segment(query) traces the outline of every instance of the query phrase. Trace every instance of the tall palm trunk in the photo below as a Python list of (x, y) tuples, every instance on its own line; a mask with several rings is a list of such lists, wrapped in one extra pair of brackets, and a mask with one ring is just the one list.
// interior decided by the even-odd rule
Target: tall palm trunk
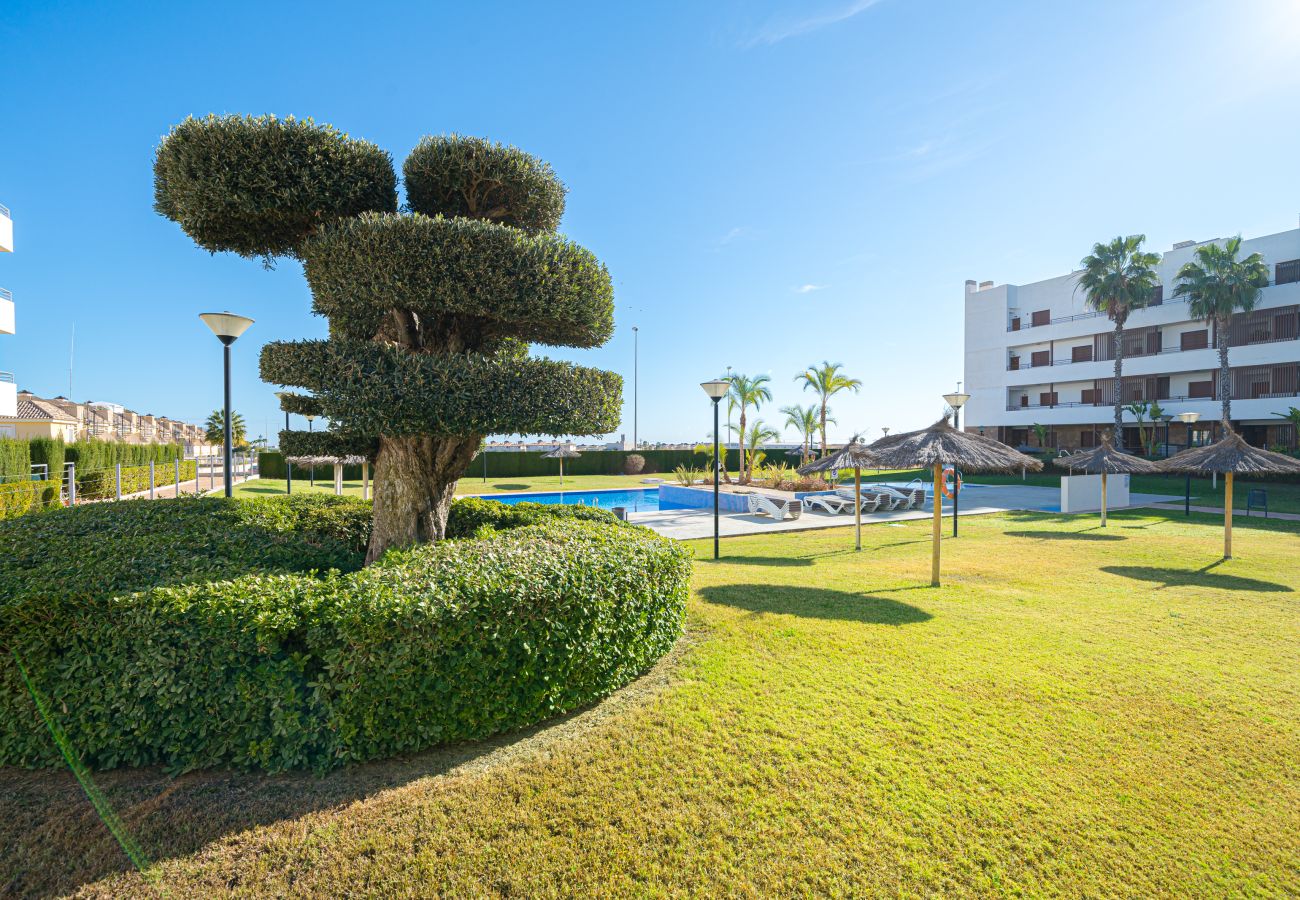
[(1218, 391), (1221, 404), (1222, 421), (1226, 427), (1230, 421), (1231, 383), (1230, 375), (1228, 337), (1229, 319), (1220, 316), (1216, 321), (1216, 333), (1215, 338), (1218, 348), (1220, 366)]
[(1124, 351), (1124, 323), (1123, 319), (1116, 319), (1113, 338), (1114, 348), (1113, 410), (1114, 416), (1114, 443), (1117, 448), (1122, 450), (1124, 446), (1122, 419), (1122, 374)]
[(739, 425), (738, 430), (738, 448), (740, 457), (739, 462), (739, 481), (742, 485), (747, 483), (746, 472), (746, 459), (747, 455), (745, 445), (746, 406), (742, 405), (740, 409)]
[[(827, 457), (827, 439), (826, 432), (827, 410), (827, 398), (823, 395), (820, 407), (820, 429), (821, 451), (822, 458)], [(823, 480), (829, 480), (830, 476), (829, 472), (823, 472)]]

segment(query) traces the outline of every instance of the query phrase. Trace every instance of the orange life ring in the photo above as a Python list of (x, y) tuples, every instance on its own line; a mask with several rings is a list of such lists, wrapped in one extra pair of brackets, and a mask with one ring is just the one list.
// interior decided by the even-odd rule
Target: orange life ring
[[(940, 487), (942, 494), (950, 499), (954, 499), (954, 494), (960, 491), (962, 484), (961, 474), (952, 467), (943, 469)], [(953, 486), (950, 488), (948, 479), (950, 475), (954, 478)]]

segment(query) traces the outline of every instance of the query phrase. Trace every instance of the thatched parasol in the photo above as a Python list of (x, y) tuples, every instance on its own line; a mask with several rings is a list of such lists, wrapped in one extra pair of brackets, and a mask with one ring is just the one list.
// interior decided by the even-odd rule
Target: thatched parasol
[(851, 441), (839, 450), (818, 460), (799, 467), (796, 471), (802, 475), (853, 468), (855, 477), (855, 544), (857, 550), (861, 551), (861, 484), (860, 473), (862, 468), (880, 468), (875, 458), (861, 441), (859, 436), (855, 436)]
[(361, 464), (363, 472), (363, 499), (369, 499), (369, 485), (368, 458), (358, 455), (335, 456), (323, 455), (310, 456), (309, 455), (286, 457), (286, 461), (292, 463), (313, 468), (317, 465), (334, 465), (334, 494), (342, 495), (343, 480), (342, 476), (343, 466)]
[(560, 483), (561, 489), (563, 486), (563, 460), (577, 458), (581, 456), (579, 452), (569, 447), (558, 447), (555, 449), (544, 454), (542, 458), (554, 458), (560, 460), (559, 467)]
[(1119, 451), (1113, 446), (1110, 436), (1107, 434), (1103, 436), (1101, 445), (1091, 450), (1081, 452), (1052, 460), (1054, 465), (1072, 470), (1079, 470), (1089, 474), (1101, 474), (1101, 526), (1105, 528), (1107, 517), (1107, 474), (1149, 474), (1161, 471), (1160, 467), (1154, 462)]
[(1300, 461), (1288, 456), (1251, 446), (1234, 431), (1228, 423), (1224, 422), (1224, 437), (1211, 444), (1183, 451), (1158, 464), (1162, 471), (1192, 474), (1224, 473), (1225, 477), (1225, 496), (1224, 503), (1225, 525), (1224, 559), (1232, 559), (1231, 545), (1233, 506), (1233, 474), (1300, 474)]
[(1023, 469), (1041, 470), (1042, 463), (995, 440), (977, 434), (955, 430), (945, 418), (926, 429), (883, 437), (867, 447), (881, 468), (931, 468), (933, 476), (932, 586), (940, 585), (940, 539), (942, 515), (942, 503), (937, 493), (945, 468), (950, 467), (976, 472), (1012, 472)]

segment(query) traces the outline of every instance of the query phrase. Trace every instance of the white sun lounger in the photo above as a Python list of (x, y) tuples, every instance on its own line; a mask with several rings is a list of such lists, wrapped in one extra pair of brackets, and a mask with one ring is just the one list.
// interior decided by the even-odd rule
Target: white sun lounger
[(748, 494), (747, 499), (749, 513), (753, 515), (768, 515), (777, 521), (782, 521), (787, 518), (796, 519), (802, 514), (803, 506), (799, 500), (777, 500), (758, 494)]
[(830, 514), (838, 514), (852, 510), (853, 500), (833, 494), (818, 494), (806, 496), (802, 499), (804, 510), (811, 512), (818, 508)]
[[(864, 503), (874, 499), (876, 505), (872, 507), (871, 511), (878, 509), (891, 510), (896, 509), (907, 500), (904, 496), (896, 492), (887, 492), (873, 488), (869, 490), (865, 486), (861, 493), (861, 497)], [(837, 495), (852, 503), (854, 494), (853, 488), (841, 488), (836, 491)]]

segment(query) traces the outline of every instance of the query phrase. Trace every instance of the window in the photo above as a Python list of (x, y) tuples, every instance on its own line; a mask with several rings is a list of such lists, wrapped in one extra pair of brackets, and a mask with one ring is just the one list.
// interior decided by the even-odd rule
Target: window
[(1300, 259), (1277, 263), (1275, 267), (1275, 284), (1282, 284), (1300, 282)]
[(1163, 305), (1163, 285), (1157, 285), (1154, 292), (1149, 305), (1154, 306)]
[(1042, 392), (1039, 396), (1039, 404), (1042, 406), (1054, 406), (1057, 401), (1057, 392)]
[(1019, 370), (1020, 357), (1013, 355), (1010, 358), (1009, 368), (1013, 371)]
[(1204, 349), (1208, 347), (1208, 330), (1202, 329), (1195, 331), (1188, 331), (1180, 333), (1180, 349), (1184, 351), (1200, 349)]
[(1213, 398), (1213, 380), (1189, 382), (1188, 393), (1189, 398)]
[(1021, 326), (1021, 320), (1019, 316), (1011, 318), (1010, 331), (1016, 331), (1020, 330)]
[(1051, 318), (1050, 310), (1044, 310), (1034, 311), (1031, 315), (1031, 325), (1035, 327), (1050, 324)]
[(1086, 345), (1071, 348), (1071, 360), (1076, 363), (1081, 362), (1091, 361), (1093, 357), (1093, 349), (1091, 345)]
[(1084, 404), (1096, 404), (1098, 401), (1097, 396), (1098, 392), (1094, 389), (1083, 389), (1081, 392), (1081, 402)]
[(1041, 351), (1034, 351), (1031, 356), (1031, 367), (1049, 366), (1051, 364), (1050, 355), (1050, 350), (1043, 350)]

